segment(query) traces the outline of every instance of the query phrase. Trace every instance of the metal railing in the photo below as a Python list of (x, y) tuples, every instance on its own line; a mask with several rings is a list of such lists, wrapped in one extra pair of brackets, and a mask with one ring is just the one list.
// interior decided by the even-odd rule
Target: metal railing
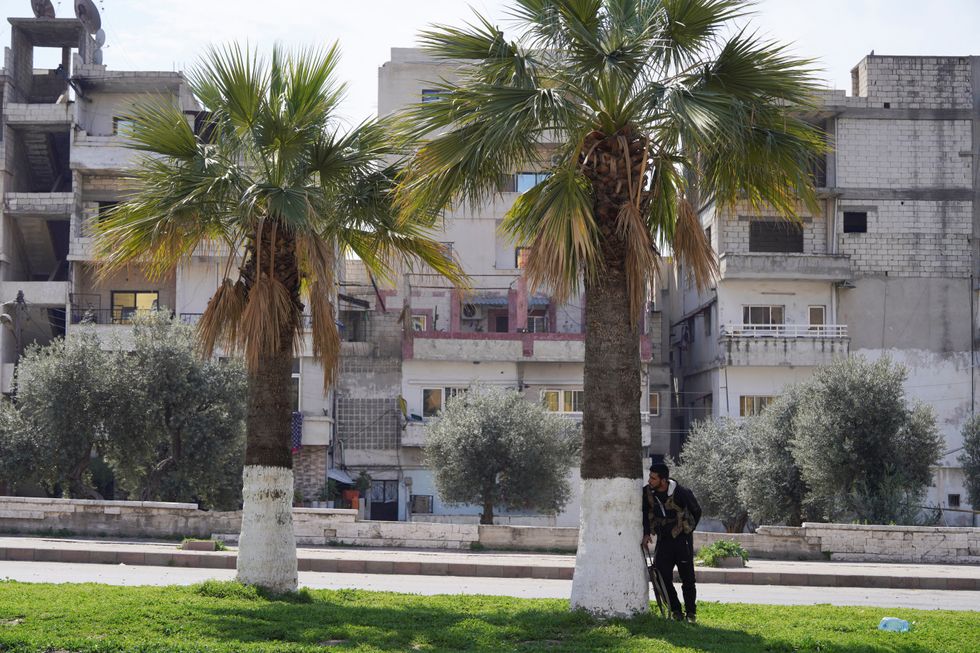
[(83, 324), (129, 325), (136, 316), (155, 312), (159, 309), (135, 309), (118, 307), (107, 309), (96, 309), (72, 305), (70, 313), (70, 324)]
[(721, 327), (721, 337), (757, 337), (764, 338), (768, 337), (791, 338), (844, 338), (848, 337), (847, 325), (838, 325), (782, 324), (726, 324)]

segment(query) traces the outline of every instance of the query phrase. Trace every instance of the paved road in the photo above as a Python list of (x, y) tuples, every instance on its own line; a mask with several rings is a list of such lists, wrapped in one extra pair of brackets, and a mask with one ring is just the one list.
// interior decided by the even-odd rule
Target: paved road
[[(961, 591), (907, 590), (861, 588), (839, 588), (831, 589), (804, 587), (701, 584), (699, 588), (699, 598), (710, 601), (793, 605), (830, 604), (934, 609), (980, 610), (980, 592)], [(304, 587), (329, 589), (352, 588), (422, 594), (480, 594), (536, 598), (567, 598), (570, 593), (571, 581), (532, 579), (480, 578), (404, 575), (324, 573), (301, 572), (299, 581)], [(234, 570), (113, 565), (20, 562), (0, 561), (0, 579), (7, 578), (25, 582), (75, 583), (94, 582), (116, 585), (152, 585), (193, 584), (210, 578), (233, 579)]]

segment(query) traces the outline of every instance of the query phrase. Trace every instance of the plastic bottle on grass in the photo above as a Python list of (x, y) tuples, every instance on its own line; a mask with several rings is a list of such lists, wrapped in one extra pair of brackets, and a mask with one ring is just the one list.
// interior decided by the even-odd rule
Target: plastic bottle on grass
[(899, 632), (908, 632), (910, 628), (909, 622), (905, 620), (893, 617), (884, 617), (879, 624), (878, 629), (882, 631)]

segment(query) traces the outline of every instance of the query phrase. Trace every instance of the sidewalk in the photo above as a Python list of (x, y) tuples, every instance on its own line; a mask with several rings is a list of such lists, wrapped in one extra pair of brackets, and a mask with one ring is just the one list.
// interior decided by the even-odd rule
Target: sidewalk
[[(452, 551), (329, 547), (298, 549), (299, 570), (317, 572), (517, 578), (572, 579), (575, 561), (574, 555), (509, 552), (466, 552)], [(980, 591), (980, 566), (940, 565), (751, 560), (744, 569), (719, 569), (698, 567), (697, 580), (702, 583), (836, 587), (857, 587)], [(0, 536), (0, 560), (217, 568), (234, 569), (236, 561), (236, 548), (221, 552), (182, 551), (176, 542), (117, 540), (91, 540)]]

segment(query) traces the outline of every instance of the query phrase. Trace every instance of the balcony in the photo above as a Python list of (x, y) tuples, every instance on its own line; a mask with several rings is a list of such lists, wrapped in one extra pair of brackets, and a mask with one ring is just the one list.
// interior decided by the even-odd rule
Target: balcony
[(118, 172), (131, 169), (135, 166), (139, 154), (134, 150), (125, 146), (126, 141), (123, 137), (115, 135), (111, 136), (91, 136), (83, 132), (76, 134), (71, 150), (70, 167), (87, 173)]
[(849, 280), (852, 276), (849, 256), (824, 254), (774, 253), (743, 253), (725, 252), (719, 257), (720, 279), (791, 279), (795, 280), (836, 281)]
[(61, 218), (66, 219), (70, 217), (74, 202), (74, 196), (73, 192), (45, 193), (20, 193), (6, 192), (4, 196), (4, 210), (9, 215), (21, 217)]
[(7, 104), (4, 115), (7, 125), (13, 127), (68, 127), (73, 121), (73, 105), (65, 103), (11, 103)]
[(417, 360), (444, 361), (456, 360), (514, 362), (526, 361), (547, 362), (584, 362), (584, 334), (556, 333), (481, 333), (415, 332), (409, 339), (411, 347), (409, 357)]
[(720, 337), (721, 350), (726, 365), (739, 367), (744, 366), (785, 367), (828, 365), (836, 359), (848, 355), (849, 339), (846, 325), (806, 325), (777, 324), (771, 325), (745, 324), (729, 324), (722, 327)]
[(0, 296), (5, 301), (12, 301), (17, 295), (22, 290), (26, 303), (30, 304), (48, 306), (55, 306), (63, 309), (67, 303), (69, 285), (67, 281), (2, 281), (0, 285)]
[[(409, 421), (402, 433), (401, 446), (406, 447), (423, 447), (425, 442), (425, 435), (426, 423), (419, 421)], [(643, 412), (641, 422), (641, 442), (642, 446), (646, 447), (650, 446), (652, 440), (650, 423), (647, 414)], [(577, 414), (565, 416), (576, 422), (581, 422), (581, 414)]]

